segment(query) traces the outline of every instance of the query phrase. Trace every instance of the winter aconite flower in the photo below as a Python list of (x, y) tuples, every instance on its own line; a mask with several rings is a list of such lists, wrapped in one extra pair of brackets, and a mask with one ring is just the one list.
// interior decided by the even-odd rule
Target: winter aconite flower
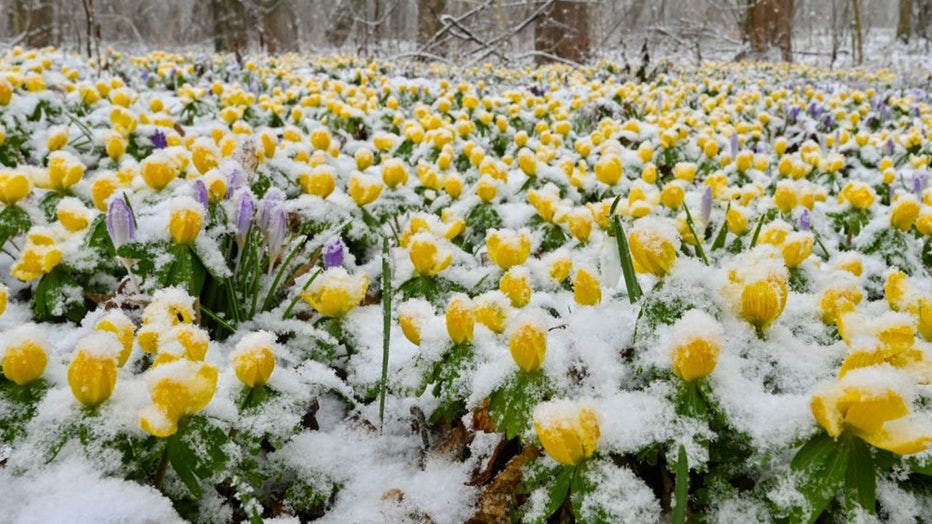
[(172, 159), (165, 153), (160, 151), (156, 151), (144, 159), (140, 165), (140, 172), (144, 182), (151, 188), (157, 191), (161, 190), (168, 186), (178, 175), (178, 171)]
[(898, 198), (891, 207), (890, 222), (891, 227), (903, 231), (908, 231), (916, 220), (919, 215), (921, 208), (918, 199), (913, 195), (905, 195)]
[(0, 317), (4, 314), (6, 310), (8, 301), (8, 290), (6, 286), (0, 283)]
[(112, 333), (98, 331), (81, 339), (78, 343), (68, 368), (68, 381), (74, 397), (85, 406), (94, 407), (109, 399), (115, 386), (117, 376), (118, 358), (122, 345)]
[(846, 185), (839, 194), (839, 200), (848, 202), (854, 208), (863, 210), (867, 209), (873, 204), (876, 199), (876, 194), (872, 188), (866, 183), (858, 181), (850, 181)]
[(811, 409), (814, 417), (830, 436), (837, 437), (845, 432), (850, 432), (876, 447), (903, 455), (918, 453), (932, 445), (932, 429), (924, 419), (910, 413), (908, 397), (902, 390), (902, 384), (908, 383), (908, 378), (889, 368), (872, 368), (868, 370), (856, 370), (848, 374), (842, 379), (824, 384), (817, 388), (811, 402)]
[(522, 266), (514, 266), (507, 271), (502, 277), (499, 284), (499, 290), (508, 297), (513, 307), (517, 308), (521, 308), (527, 305), (531, 299), (532, 289), (530, 283), (530, 274), (528, 270)]
[(24, 173), (5, 171), (0, 171), (0, 201), (6, 206), (10, 206), (14, 205), (19, 201), (28, 196), (31, 190), (31, 183), (29, 178)]
[(62, 252), (57, 246), (56, 237), (49, 228), (39, 227), (33, 227), (29, 232), (19, 259), (14, 264), (11, 271), (16, 278), (25, 281), (36, 279), (50, 272), (61, 262)]
[(529, 235), (525, 232), (517, 232), (510, 230), (496, 230), (492, 229), (487, 237), (486, 241), (489, 257), (501, 268), (506, 270), (513, 266), (523, 264), (527, 259), (530, 253), (531, 245)]
[(21, 386), (29, 383), (39, 378), (45, 370), (48, 360), (48, 354), (46, 349), (47, 343), (38, 326), (34, 325), (26, 325), (4, 334), (4, 343), (5, 349), (2, 353), (0, 364), (4, 376), (9, 380)]
[(547, 329), (535, 321), (524, 321), (517, 326), (512, 333), (509, 340), (509, 348), (514, 361), (525, 373), (532, 373), (539, 370), (544, 360), (547, 348)]
[(121, 345), (117, 358), (118, 366), (124, 365), (128, 359), (132, 350), (134, 339), (135, 326), (131, 320), (119, 309), (111, 309), (104, 317), (99, 320), (95, 326), (95, 330), (113, 333)]
[(432, 306), (426, 300), (420, 299), (414, 299), (404, 302), (399, 309), (399, 323), (402, 329), (404, 336), (412, 343), (419, 346), (421, 342), (421, 334), (423, 326), (433, 317), (434, 313)]
[(533, 417), (536, 433), (546, 451), (555, 461), (568, 466), (576, 466), (595, 452), (600, 434), (599, 419), (593, 410), (568, 400), (554, 400), (539, 404), (534, 410)]
[(371, 203), (377, 199), (383, 190), (383, 182), (374, 177), (356, 172), (350, 176), (348, 190), (351, 197), (356, 204), (361, 207)]
[(267, 384), (276, 364), (275, 353), (275, 335), (269, 332), (261, 331), (246, 335), (236, 346), (230, 357), (237, 377), (243, 384), (251, 388), (260, 387)]
[(662, 219), (645, 218), (637, 221), (628, 238), (629, 248), (635, 264), (635, 269), (662, 277), (668, 273), (676, 260), (678, 244), (675, 228)]
[(210, 364), (193, 362), (186, 360), (179, 360), (151, 370), (148, 379), (152, 404), (144, 409), (140, 415), (140, 428), (157, 437), (168, 437), (177, 432), (179, 420), (184, 416), (201, 411), (213, 398), (216, 387), (218, 375), (216, 368)]
[(324, 271), (310, 286), (306, 292), (301, 295), (316, 311), (327, 317), (341, 319), (361, 302), (365, 296), (368, 289), (369, 277), (366, 273), (358, 273), (351, 276), (343, 267), (334, 267)]
[(601, 284), (598, 276), (593, 272), (585, 268), (578, 268), (574, 274), (572, 281), (574, 293), (574, 299), (577, 304), (588, 306), (593, 306), (601, 303), (602, 299), (602, 295)]
[(460, 295), (453, 298), (449, 303), (445, 313), (445, 317), (448, 334), (455, 344), (464, 344), (472, 341), (474, 332), (475, 320), (475, 308), (473, 303), (468, 297)]
[(420, 232), (411, 237), (408, 247), (409, 257), (414, 266), (417, 273), (422, 276), (432, 276), (446, 269), (452, 263), (452, 252), (441, 245), (433, 234), (428, 232)]
[(786, 302), (787, 292), (785, 283), (766, 280), (759, 280), (745, 285), (741, 292), (740, 316), (760, 330), (765, 330), (781, 315)]
[(191, 199), (181, 199), (171, 214), (169, 225), (169, 231), (174, 241), (179, 244), (190, 244), (196, 239), (200, 232), (204, 221), (204, 208)]
[(689, 382), (708, 376), (715, 369), (721, 348), (720, 340), (720, 329), (716, 320), (706, 313), (699, 310), (694, 309), (685, 313), (673, 326), (673, 347), (671, 356), (674, 374), (683, 380)]
[(57, 151), (49, 155), (48, 164), (48, 178), (34, 181), (37, 187), (63, 192), (73, 186), (81, 180), (85, 172), (85, 166), (78, 158), (67, 152), (61, 151)]
[(304, 193), (317, 196), (321, 198), (327, 198), (334, 190), (336, 186), (336, 173), (334, 167), (327, 165), (320, 165), (311, 169), (310, 172), (299, 174), (298, 181)]

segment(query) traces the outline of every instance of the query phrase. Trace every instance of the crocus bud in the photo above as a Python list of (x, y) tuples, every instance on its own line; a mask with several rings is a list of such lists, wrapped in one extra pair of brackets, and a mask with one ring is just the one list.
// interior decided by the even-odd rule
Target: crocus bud
[(332, 237), (325, 245), (323, 251), (325, 269), (343, 266), (345, 251), (345, 245), (340, 237)]
[(122, 349), (122, 345), (112, 333), (98, 331), (81, 339), (78, 343), (68, 369), (68, 381), (74, 397), (85, 406), (94, 407), (109, 399), (115, 387), (117, 375), (117, 358)]
[(275, 335), (264, 330), (246, 335), (236, 346), (230, 357), (237, 377), (244, 385), (251, 388), (260, 387), (267, 383), (274, 369), (276, 363), (275, 354)]
[(123, 198), (114, 198), (110, 204), (107, 217), (107, 226), (108, 232), (115, 248), (119, 248), (127, 243), (131, 242), (135, 239), (136, 229), (135, 218), (131, 209)]
[(597, 447), (600, 431), (598, 418), (594, 411), (569, 400), (552, 400), (538, 405), (534, 410), (533, 417), (536, 433), (546, 451), (555, 461), (568, 466), (575, 466), (593, 454)]
[(235, 213), (234, 217), (235, 223), (235, 228), (234, 237), (241, 251), (252, 222), (256, 207), (256, 202), (251, 192), (247, 190), (239, 192), (236, 198)]
[(196, 201), (202, 205), (205, 210), (209, 210), (210, 195), (207, 186), (202, 178), (198, 178), (193, 183), (193, 196)]

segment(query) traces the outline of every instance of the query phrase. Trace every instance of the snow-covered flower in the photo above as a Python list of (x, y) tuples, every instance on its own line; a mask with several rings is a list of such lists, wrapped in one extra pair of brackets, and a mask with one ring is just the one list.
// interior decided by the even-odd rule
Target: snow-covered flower
[(118, 356), (122, 349), (122, 345), (113, 333), (102, 331), (96, 331), (81, 339), (77, 345), (68, 368), (68, 381), (74, 397), (85, 406), (94, 407), (109, 399), (113, 392), (117, 378)]
[(275, 353), (275, 335), (268, 332), (261, 331), (246, 335), (236, 346), (230, 357), (237, 377), (243, 384), (250, 388), (261, 387), (268, 382), (276, 364)]
[(598, 418), (593, 410), (570, 400), (553, 400), (539, 404), (534, 410), (533, 417), (536, 433), (548, 455), (559, 463), (570, 466), (576, 466), (596, 451), (600, 434), (600, 426)]
[(320, 314), (330, 318), (341, 319), (361, 302), (365, 296), (368, 289), (369, 279), (368, 275), (361, 272), (351, 276), (343, 267), (331, 267), (320, 274), (301, 297), (306, 301)]

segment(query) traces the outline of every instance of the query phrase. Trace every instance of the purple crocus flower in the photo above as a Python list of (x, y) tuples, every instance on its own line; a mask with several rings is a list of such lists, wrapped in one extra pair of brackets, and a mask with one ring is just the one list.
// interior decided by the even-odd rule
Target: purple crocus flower
[(114, 198), (111, 202), (108, 210), (107, 219), (107, 228), (114, 247), (118, 248), (134, 240), (136, 235), (136, 225), (134, 216), (132, 210), (123, 198)]
[(815, 102), (810, 104), (808, 111), (810, 116), (815, 119), (822, 115), (822, 107)]
[(154, 149), (163, 149), (167, 147), (167, 139), (165, 134), (161, 130), (156, 130), (151, 138)]
[(285, 198), (285, 193), (278, 188), (272, 187), (267, 192), (259, 204), (259, 210), (257, 218), (257, 225), (262, 229), (266, 231), (269, 227), (272, 219), (271, 214), (274, 209), (280, 207)]
[(342, 240), (339, 236), (336, 236), (327, 241), (323, 249), (324, 263), (325, 269), (342, 266), (344, 260), (345, 250), (345, 246)]
[(143, 69), (141, 74), (141, 78), (143, 82), (143, 83), (147, 83), (150, 75), (148, 70), (144, 69)]
[(706, 186), (703, 192), (700, 212), (701, 220), (706, 224), (708, 223), (710, 218), (712, 205), (712, 186)]
[(209, 193), (206, 185), (202, 179), (196, 179), (193, 183), (194, 198), (203, 206), (205, 210), (209, 210)]
[(235, 208), (235, 239), (241, 250), (244, 243), (254, 215), (256, 207), (255, 199), (250, 191), (241, 191), (237, 196), (237, 204)]
[(918, 172), (914, 174), (913, 181), (913, 192), (919, 197), (921, 197), (928, 176), (928, 172)]
[(811, 227), (811, 217), (808, 209), (804, 209), (799, 219), (799, 231), (810, 231)]
[(734, 159), (737, 157), (739, 144), (739, 140), (737, 132), (733, 132), (730, 139), (730, 146), (731, 158)]
[(268, 251), (270, 260), (269, 271), (273, 268), (283, 249), (287, 232), (287, 215), (282, 207), (277, 206), (269, 212), (267, 227), (263, 229), (263, 234), (266, 241), (266, 247)]
[(895, 146), (894, 142), (891, 137), (887, 140), (885, 152), (887, 156), (892, 156), (894, 152)]
[(245, 176), (242, 170), (235, 168), (228, 174), (227, 193), (227, 198), (228, 198), (235, 194), (239, 188), (240, 188), (246, 183)]

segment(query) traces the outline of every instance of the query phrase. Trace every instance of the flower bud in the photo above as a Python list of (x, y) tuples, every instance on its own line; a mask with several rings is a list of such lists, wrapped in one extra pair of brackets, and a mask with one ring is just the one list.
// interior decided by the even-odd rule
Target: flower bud
[(594, 411), (567, 400), (552, 400), (538, 405), (534, 410), (533, 417), (536, 433), (546, 451), (555, 461), (568, 466), (575, 466), (593, 454), (596, 449), (600, 433), (599, 421)]
[(720, 328), (716, 320), (706, 313), (694, 309), (685, 313), (673, 326), (673, 343), (672, 358), (674, 374), (683, 380), (689, 382), (710, 375), (715, 368), (720, 350)]
[(174, 241), (178, 244), (190, 244), (196, 239), (200, 232), (204, 221), (204, 215), (203, 208), (196, 202), (192, 199), (189, 198), (185, 199), (181, 199), (172, 212), (170, 218), (169, 227), (169, 231)]
[(111, 309), (95, 326), (95, 330), (113, 333), (121, 345), (117, 358), (117, 362), (118, 366), (123, 366), (127, 361), (131, 353), (133, 345), (135, 326), (132, 321), (119, 309)]
[(475, 320), (475, 316), (474, 305), (470, 299), (463, 294), (452, 299), (448, 305), (445, 314), (446, 325), (448, 333), (452, 341), (456, 344), (464, 344), (472, 341), (474, 332)]
[(422, 299), (414, 299), (404, 302), (399, 309), (399, 322), (403, 333), (410, 342), (416, 345), (420, 345), (421, 341), (421, 331), (423, 327), (433, 316), (434, 312), (432, 307), (429, 303)]
[(499, 284), (499, 290), (508, 297), (513, 307), (517, 308), (521, 308), (527, 305), (531, 299), (532, 289), (530, 283), (530, 275), (527, 269), (521, 266), (514, 266), (507, 271), (502, 277)]
[(168, 186), (178, 175), (178, 171), (170, 157), (166, 154), (160, 151), (156, 151), (144, 159), (140, 165), (140, 173), (145, 183), (151, 188), (157, 191), (161, 190)]
[(574, 299), (577, 304), (588, 306), (593, 306), (601, 303), (602, 299), (602, 295), (601, 284), (597, 275), (585, 268), (578, 268), (575, 273), (572, 281), (574, 293)]
[(622, 177), (624, 171), (621, 159), (617, 155), (609, 154), (601, 157), (594, 167), (595, 174), (599, 181), (610, 186), (617, 184)]
[(120, 198), (114, 198), (110, 204), (107, 217), (107, 226), (108, 232), (115, 248), (120, 249), (118, 248), (135, 239), (136, 229), (135, 219), (131, 209), (124, 199)]
[(758, 280), (744, 286), (741, 295), (741, 304), (740, 315), (747, 321), (761, 330), (766, 330), (782, 313), (786, 300), (787, 291), (784, 283), (781, 287), (781, 282), (774, 282), (767, 280)]
[(5, 334), (4, 339), (6, 348), (0, 363), (4, 376), (9, 380), (21, 386), (38, 379), (44, 371), (48, 361), (45, 338), (41, 335), (37, 326), (33, 325), (26, 325)]
[(533, 321), (527, 321), (519, 325), (513, 332), (509, 340), (509, 347), (513, 358), (518, 367), (527, 373), (532, 373), (540, 369), (545, 357), (547, 341), (547, 331), (544, 327)]
[(369, 283), (369, 276), (363, 272), (352, 276), (342, 267), (333, 267), (320, 274), (301, 297), (323, 316), (340, 319), (357, 306), (365, 297)]
[(382, 182), (374, 177), (355, 172), (350, 177), (348, 188), (350, 196), (357, 205), (361, 207), (366, 205), (376, 200), (382, 192), (384, 186)]
[(382, 180), (388, 187), (393, 189), (400, 185), (407, 185), (408, 177), (408, 170), (402, 160), (392, 158), (383, 160), (381, 164), (382, 170)]
[(530, 253), (530, 238), (526, 232), (517, 232), (510, 230), (496, 230), (492, 229), (487, 237), (486, 244), (489, 256), (499, 267), (506, 270), (513, 266), (523, 264), (527, 259)]
[(638, 269), (642, 272), (648, 272), (659, 277), (666, 275), (672, 267), (677, 257), (677, 241), (675, 229), (661, 219), (644, 218), (637, 221), (628, 238), (631, 255)]
[(85, 406), (94, 407), (107, 400), (111, 396), (115, 386), (117, 375), (117, 361), (122, 345), (112, 333), (106, 332), (96, 332), (85, 337), (78, 342), (74, 355), (68, 368), (68, 381), (74, 397)]
[(436, 238), (432, 233), (426, 232), (421, 232), (414, 235), (411, 239), (408, 247), (409, 251), (409, 256), (414, 266), (417, 273), (422, 276), (432, 276), (446, 269), (452, 263), (452, 253), (450, 250), (440, 246)]
[(261, 387), (267, 383), (274, 369), (276, 362), (274, 349), (275, 345), (275, 334), (263, 331), (251, 333), (242, 339), (231, 354), (231, 358), (237, 378), (245, 385), (250, 388)]

